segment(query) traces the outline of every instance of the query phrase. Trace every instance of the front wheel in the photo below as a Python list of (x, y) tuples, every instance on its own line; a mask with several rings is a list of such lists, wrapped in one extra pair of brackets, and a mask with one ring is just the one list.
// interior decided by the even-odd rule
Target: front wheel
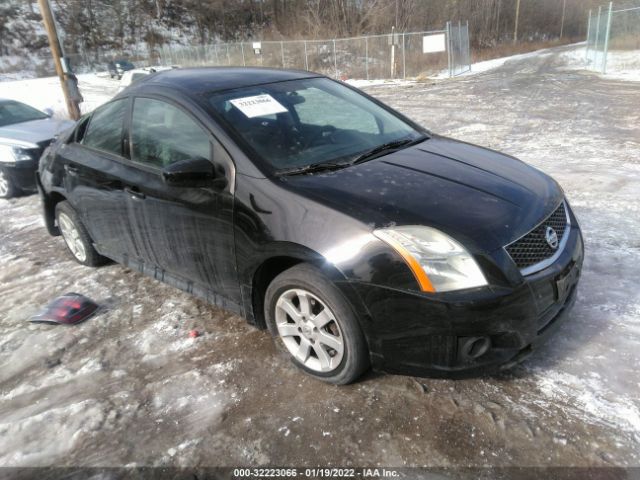
[(354, 382), (369, 366), (369, 358), (367, 344), (357, 319), (351, 306), (334, 284), (316, 268), (308, 264), (300, 264), (278, 275), (268, 287), (265, 297), (265, 316), (269, 330), (276, 340), (291, 357), (294, 364), (307, 373), (323, 381), (340, 385)]
[(0, 198), (11, 198), (18, 194), (19, 190), (14, 184), (10, 176), (6, 173), (4, 169), (0, 168)]

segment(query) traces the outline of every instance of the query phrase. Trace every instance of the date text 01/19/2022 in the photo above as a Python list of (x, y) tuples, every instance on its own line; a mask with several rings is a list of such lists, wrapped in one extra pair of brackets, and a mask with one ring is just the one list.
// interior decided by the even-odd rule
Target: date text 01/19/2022
[(318, 467), (301, 469), (291, 468), (237, 468), (233, 470), (233, 478), (295, 478), (299, 477), (306, 478), (394, 478), (399, 476), (398, 472), (392, 469), (380, 468), (327, 468)]

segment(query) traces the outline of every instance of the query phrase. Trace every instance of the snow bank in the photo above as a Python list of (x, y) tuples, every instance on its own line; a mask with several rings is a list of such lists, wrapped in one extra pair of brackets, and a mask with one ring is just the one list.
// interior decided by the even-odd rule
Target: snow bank
[[(607, 73), (602, 75), (607, 78), (631, 81), (640, 81), (640, 50), (609, 50), (607, 60)], [(563, 53), (562, 57), (566, 61), (569, 68), (576, 69), (587, 69), (589, 66), (586, 57), (586, 49), (582, 47)]]
[[(67, 111), (60, 83), (58, 77), (47, 77), (43, 78), (0, 82), (0, 98), (10, 98), (25, 103), (41, 110), (48, 108), (52, 109), (56, 117), (67, 118)], [(80, 105), (83, 113), (91, 111), (114, 96), (117, 91), (119, 82), (103, 75), (97, 74), (80, 74), (78, 78), (80, 89), (85, 101)]]

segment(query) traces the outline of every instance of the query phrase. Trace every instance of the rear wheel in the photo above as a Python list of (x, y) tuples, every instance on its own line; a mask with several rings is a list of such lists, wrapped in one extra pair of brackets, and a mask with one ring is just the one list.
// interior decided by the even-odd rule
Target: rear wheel
[(10, 198), (18, 194), (19, 190), (14, 184), (10, 177), (5, 171), (4, 169), (0, 168), (0, 198)]
[(327, 382), (337, 384), (353, 383), (369, 366), (368, 350), (364, 336), (351, 306), (338, 289), (316, 268), (307, 264), (300, 264), (278, 275), (268, 287), (265, 298), (265, 316), (270, 331), (277, 341), (291, 357), (293, 363), (310, 375)]
[(69, 251), (77, 262), (89, 266), (97, 266), (105, 263), (106, 259), (99, 254), (95, 249), (88, 233), (75, 211), (68, 202), (64, 201), (56, 204), (56, 220), (66, 245)]

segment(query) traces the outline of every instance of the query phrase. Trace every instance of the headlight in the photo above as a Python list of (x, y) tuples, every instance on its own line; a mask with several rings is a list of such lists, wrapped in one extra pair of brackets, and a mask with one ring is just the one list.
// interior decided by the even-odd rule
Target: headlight
[(29, 151), (20, 147), (8, 145), (0, 145), (0, 162), (7, 163), (15, 163), (21, 161), (27, 161), (33, 159)]
[(459, 243), (447, 235), (433, 228), (424, 226), (403, 226), (391, 228), (375, 230), (373, 234), (389, 245), (401, 255), (414, 274), (422, 291), (431, 292), (442, 292), (483, 286), (488, 284), (478, 265), (469, 252)]

